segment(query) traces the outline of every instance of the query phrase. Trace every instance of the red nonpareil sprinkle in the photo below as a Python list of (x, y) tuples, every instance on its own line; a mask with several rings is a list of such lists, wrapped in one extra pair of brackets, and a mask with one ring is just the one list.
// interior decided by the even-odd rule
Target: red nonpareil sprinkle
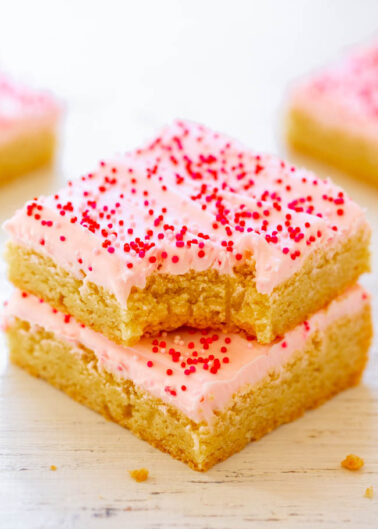
[(172, 256), (172, 261), (174, 264), (178, 263), (179, 259), (180, 258), (176, 255)]
[(151, 361), (147, 361), (147, 365), (149, 368), (153, 367), (153, 362)]
[(167, 369), (166, 372), (167, 375), (170, 376), (174, 373), (173, 372), (172, 369)]

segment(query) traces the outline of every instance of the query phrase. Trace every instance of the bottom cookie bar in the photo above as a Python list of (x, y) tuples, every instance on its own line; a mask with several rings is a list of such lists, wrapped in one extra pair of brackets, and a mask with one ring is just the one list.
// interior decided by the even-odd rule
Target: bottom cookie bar
[(289, 422), (344, 389), (354, 385), (358, 382), (365, 365), (372, 332), (371, 327), (369, 298), (361, 287), (355, 286), (332, 302), (329, 306), (270, 345), (262, 345), (237, 335), (226, 335), (209, 331), (196, 332), (187, 330), (162, 335), (158, 338), (143, 339), (138, 345), (127, 348), (117, 345), (34, 297), (17, 291), (6, 307), (6, 328), (9, 339), (11, 360), (34, 375), (43, 378), (78, 401), (129, 429), (139, 437), (197, 470), (203, 471), (240, 450), (250, 441), (258, 439), (281, 424)]

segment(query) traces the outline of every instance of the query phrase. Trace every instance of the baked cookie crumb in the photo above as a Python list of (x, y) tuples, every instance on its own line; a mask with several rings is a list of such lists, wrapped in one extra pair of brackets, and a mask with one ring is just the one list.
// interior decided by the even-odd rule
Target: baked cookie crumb
[(57, 469), (57, 467), (55, 465), (51, 465), (50, 468), (51, 471), (56, 471)]
[(371, 499), (372, 499), (374, 495), (374, 491), (373, 486), (369, 486), (371, 487), (366, 488), (364, 495), (364, 497)]
[(364, 460), (358, 456), (354, 454), (350, 454), (346, 456), (346, 458), (341, 462), (341, 466), (346, 469), (351, 470), (353, 471), (358, 470), (364, 465)]
[(147, 469), (143, 468), (140, 469), (130, 470), (129, 471), (130, 476), (135, 480), (135, 481), (140, 482), (146, 481), (148, 478), (149, 472)]

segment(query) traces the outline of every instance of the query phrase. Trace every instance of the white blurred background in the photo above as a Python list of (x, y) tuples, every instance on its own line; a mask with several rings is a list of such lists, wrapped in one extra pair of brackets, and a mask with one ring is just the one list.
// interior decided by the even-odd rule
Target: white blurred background
[(63, 148), (63, 169), (73, 175), (88, 168), (100, 158), (115, 151), (121, 151), (134, 146), (165, 123), (176, 117), (184, 117), (203, 122), (237, 137), (257, 149), (275, 151), (279, 149), (279, 114), (287, 86), (291, 80), (336, 57), (346, 48), (378, 34), (378, 0), (149, 0), (91, 0), (0, 0), (0, 68), (37, 86), (48, 87), (59, 95), (67, 104), (67, 117)]

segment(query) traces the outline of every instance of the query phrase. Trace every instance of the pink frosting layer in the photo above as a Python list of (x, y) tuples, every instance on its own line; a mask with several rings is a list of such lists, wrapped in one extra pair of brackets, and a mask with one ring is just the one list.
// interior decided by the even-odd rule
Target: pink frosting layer
[(61, 108), (57, 101), (48, 93), (33, 90), (23, 85), (19, 84), (0, 74), (0, 145), (5, 144), (21, 134), (28, 132), (32, 132), (36, 129), (54, 127), (61, 112)]
[(177, 121), (144, 147), (108, 162), (101, 162), (97, 171), (82, 176), (54, 195), (31, 200), (4, 225), (15, 242), (28, 246), (52, 258), (56, 263), (76, 276), (95, 283), (114, 293), (121, 304), (125, 304), (132, 286), (143, 288), (149, 275), (155, 273), (182, 274), (191, 270), (200, 271), (212, 268), (222, 273), (232, 273), (233, 267), (247, 261), (252, 255), (256, 268), (256, 285), (259, 292), (268, 293), (298, 270), (308, 255), (321, 247), (333, 251), (341, 240), (367, 224), (362, 210), (338, 187), (329, 180), (321, 180), (309, 171), (298, 169), (275, 157), (253, 153), (234, 140), (196, 124)]
[(42, 327), (74, 345), (80, 343), (95, 352), (100, 366), (111, 372), (117, 377), (130, 379), (140, 388), (180, 409), (183, 413), (195, 422), (212, 422), (215, 410), (221, 410), (228, 406), (233, 395), (239, 391), (245, 391), (265, 377), (272, 370), (279, 372), (294, 354), (304, 349), (312, 334), (317, 331), (321, 332), (338, 319), (358, 313), (369, 300), (368, 294), (359, 286), (354, 286), (330, 304), (327, 309), (320, 311), (288, 333), (281, 339), (270, 345), (262, 345), (253, 340), (248, 340), (238, 335), (228, 335), (206, 331), (202, 332), (187, 330), (163, 334), (158, 338), (144, 338), (135, 346), (126, 348), (116, 345), (100, 334), (77, 322), (71, 317), (58, 312), (47, 304), (33, 296), (16, 291), (6, 307), (6, 326), (11, 324), (13, 317), (28, 321), (33, 325)]
[(349, 132), (356, 135), (365, 137), (378, 144), (378, 41), (369, 47), (353, 53), (294, 87), (291, 96), (291, 106), (304, 112), (327, 126)]

